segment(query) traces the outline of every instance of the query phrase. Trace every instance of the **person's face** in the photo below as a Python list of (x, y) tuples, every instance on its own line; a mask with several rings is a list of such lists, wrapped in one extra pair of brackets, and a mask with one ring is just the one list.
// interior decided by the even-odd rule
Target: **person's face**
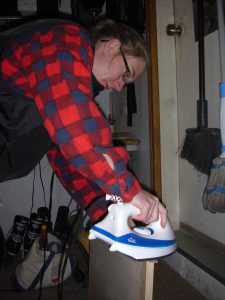
[(96, 61), (93, 70), (93, 72), (97, 80), (107, 89), (114, 89), (118, 91), (122, 90), (125, 84), (128, 84), (136, 80), (144, 71), (146, 67), (146, 63), (143, 59), (136, 57), (127, 55), (122, 52), (120, 46), (120, 41), (116, 40), (117, 39), (113, 39), (108, 41), (103, 41), (101, 46), (102, 48), (102, 54), (101, 59)]

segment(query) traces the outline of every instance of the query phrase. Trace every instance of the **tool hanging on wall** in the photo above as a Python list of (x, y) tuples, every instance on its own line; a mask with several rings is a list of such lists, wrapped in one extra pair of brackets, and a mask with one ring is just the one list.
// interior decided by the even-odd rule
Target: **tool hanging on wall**
[(61, 3), (61, 1), (57, 0), (47, 0), (49, 1), (43, 0), (37, 0), (36, 5), (37, 3), (37, 13), (38, 17), (58, 17), (59, 15), (59, 7)]
[(215, 158), (213, 161), (213, 165), (211, 171), (203, 196), (203, 205), (204, 209), (208, 210), (213, 213), (219, 212), (224, 214), (225, 210), (225, 38), (224, 17), (224, 13), (223, 0), (217, 0), (218, 27), (219, 43), (219, 48), (221, 76), (220, 91), (220, 96), (221, 100), (220, 105), (220, 124), (221, 130), (222, 148), (222, 152), (219, 157)]
[(182, 149), (180, 155), (180, 157), (187, 160), (191, 164), (199, 171), (209, 176), (212, 164), (212, 160), (219, 155), (221, 146), (220, 130), (216, 128), (208, 128), (208, 104), (205, 98), (205, 70), (204, 47), (204, 25), (203, 4), (203, 0), (198, 0), (198, 45), (199, 67), (199, 100), (197, 100), (197, 128), (192, 128), (186, 129), (186, 135)]

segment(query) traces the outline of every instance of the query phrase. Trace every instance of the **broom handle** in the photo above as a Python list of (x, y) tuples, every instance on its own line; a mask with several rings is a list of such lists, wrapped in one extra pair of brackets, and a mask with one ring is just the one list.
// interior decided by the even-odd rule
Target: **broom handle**
[(225, 157), (225, 39), (224, 18), (224, 13), (223, 0), (217, 0), (217, 6), (218, 22), (218, 26), (219, 46), (220, 66), (221, 75), (220, 92), (220, 100), (221, 98), (220, 105), (220, 123), (221, 133), (222, 145), (222, 149), (220, 157)]
[(204, 35), (203, 8), (203, 2), (202, 0), (198, 0), (198, 39), (199, 45), (198, 49), (199, 59), (199, 100), (204, 100), (205, 98), (205, 65), (204, 58), (205, 54), (204, 47)]
[(220, 61), (221, 80), (223, 82), (225, 82), (225, 38), (224, 19), (224, 13), (223, 0), (217, 0), (217, 7), (218, 21), (218, 25), (219, 43)]
[(205, 61), (204, 40), (204, 25), (203, 4), (203, 0), (198, 0), (198, 45), (199, 67), (199, 99), (197, 102), (197, 128), (201, 129), (202, 128), (207, 128), (208, 126), (208, 110), (207, 101), (205, 98)]

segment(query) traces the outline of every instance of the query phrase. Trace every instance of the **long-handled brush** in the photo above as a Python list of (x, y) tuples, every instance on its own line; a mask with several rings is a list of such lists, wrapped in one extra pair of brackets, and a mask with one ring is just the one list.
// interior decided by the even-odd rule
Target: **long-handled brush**
[(211, 171), (203, 196), (203, 205), (204, 209), (208, 210), (213, 213), (219, 212), (224, 214), (225, 210), (225, 40), (224, 19), (223, 0), (217, 0), (218, 27), (219, 38), (220, 58), (221, 77), (220, 90), (220, 100), (221, 98), (220, 107), (220, 124), (221, 130), (222, 148), (222, 152), (219, 157), (213, 160), (213, 165)]
[(192, 128), (186, 129), (186, 134), (180, 155), (180, 157), (187, 160), (191, 164), (199, 171), (209, 176), (212, 164), (212, 160), (220, 154), (221, 142), (220, 134), (220, 130), (216, 128), (208, 128), (208, 110), (207, 101), (205, 98), (205, 75), (204, 52), (204, 29), (203, 6), (203, 0), (198, 0), (198, 44), (199, 66), (199, 100), (197, 100), (197, 128)]

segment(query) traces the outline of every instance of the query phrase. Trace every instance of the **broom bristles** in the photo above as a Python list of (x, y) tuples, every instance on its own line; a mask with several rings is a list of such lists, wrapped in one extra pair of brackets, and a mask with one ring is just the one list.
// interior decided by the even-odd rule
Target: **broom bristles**
[(213, 163), (209, 178), (205, 189), (203, 195), (203, 208), (213, 213), (219, 212), (224, 214), (225, 210), (225, 158), (218, 157), (213, 160)]
[(199, 129), (191, 128), (186, 130), (186, 134), (183, 146), (180, 155), (181, 158), (185, 159), (199, 171), (204, 174), (209, 175), (211, 170), (213, 158), (214, 159), (221, 154), (221, 141), (220, 130), (216, 128), (211, 128)]

